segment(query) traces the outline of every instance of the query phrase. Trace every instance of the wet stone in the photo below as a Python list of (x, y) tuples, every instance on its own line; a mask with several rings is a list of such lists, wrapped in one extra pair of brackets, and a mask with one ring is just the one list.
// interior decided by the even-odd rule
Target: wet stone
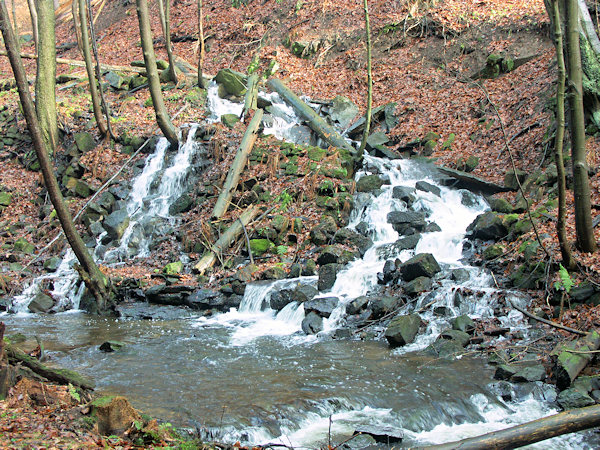
[(399, 268), (400, 273), (405, 281), (411, 281), (419, 277), (426, 277), (430, 278), (442, 270), (433, 255), (429, 253), (422, 253), (416, 255), (401, 265)]
[(290, 293), (291, 300), (299, 303), (303, 303), (313, 299), (318, 293), (317, 289), (311, 285), (307, 284), (300, 284)]
[(410, 296), (416, 296), (424, 292), (428, 291), (432, 289), (432, 282), (431, 278), (424, 276), (420, 276), (415, 278), (404, 285), (404, 293)]
[(502, 364), (497, 366), (494, 376), (495, 379), (504, 380), (509, 380), (516, 373), (518, 369), (513, 366), (506, 364)]
[(338, 273), (344, 267), (339, 264), (327, 264), (320, 267), (319, 271), (318, 288), (319, 291), (325, 291), (331, 289), (335, 283), (336, 278)]
[(475, 322), (467, 315), (462, 315), (457, 317), (452, 320), (452, 329), (457, 330), (467, 333), (472, 334), (475, 329)]
[(369, 303), (369, 299), (365, 296), (360, 296), (346, 304), (346, 314), (351, 315), (357, 314), (362, 311), (366, 308), (368, 303)]
[(304, 310), (307, 312), (314, 312), (323, 317), (328, 318), (339, 303), (339, 299), (336, 297), (326, 297), (322, 298), (318, 298), (306, 301), (304, 304)]
[(511, 381), (519, 382), (523, 382), (544, 381), (546, 377), (546, 371), (543, 365), (538, 364), (536, 365), (530, 366), (520, 369), (512, 376)]
[(438, 187), (432, 184), (425, 181), (418, 181), (415, 185), (416, 189), (425, 192), (431, 193), (439, 197), (441, 194), (441, 189)]
[(313, 311), (306, 315), (302, 322), (301, 326), (304, 333), (308, 335), (316, 334), (323, 330), (323, 318)]
[(418, 332), (422, 320), (418, 314), (411, 314), (409, 315), (400, 315), (393, 318), (390, 322), (385, 332), (385, 336), (389, 344), (393, 347), (402, 346), (413, 342)]
[(575, 388), (570, 388), (561, 392), (558, 396), (557, 401), (560, 406), (565, 410), (586, 407), (595, 404), (595, 400), (585, 393)]

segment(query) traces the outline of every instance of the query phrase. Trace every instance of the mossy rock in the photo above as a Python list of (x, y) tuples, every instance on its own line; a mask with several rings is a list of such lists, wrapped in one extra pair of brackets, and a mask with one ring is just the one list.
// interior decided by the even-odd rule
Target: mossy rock
[(450, 148), (456, 137), (455, 133), (450, 133), (448, 137), (443, 143), (441, 149), (444, 150)]
[(180, 260), (175, 262), (169, 263), (163, 268), (163, 273), (167, 275), (176, 275), (182, 272), (183, 268), (183, 264)]
[(238, 116), (235, 114), (223, 114), (220, 119), (223, 124), (228, 127), (228, 128), (233, 129), (236, 124), (240, 121)]
[(518, 236), (526, 233), (532, 230), (532, 226), (531, 222), (528, 218), (523, 220), (518, 221), (512, 225), (510, 231), (516, 236)]
[(35, 246), (26, 240), (25, 238), (21, 237), (14, 243), (13, 247), (15, 251), (24, 253), (29, 254), (33, 254), (35, 251)]
[(276, 245), (268, 239), (250, 239), (250, 247), (252, 254), (258, 256), (262, 255), (268, 251)]
[(328, 179), (324, 179), (319, 185), (317, 189), (317, 191), (320, 195), (331, 196), (334, 194), (335, 190), (335, 185), (333, 181)]
[(348, 172), (346, 168), (340, 167), (328, 167), (323, 169), (323, 174), (328, 177), (338, 179), (344, 179), (348, 178)]
[(86, 132), (81, 132), (79, 133), (75, 133), (74, 138), (75, 143), (77, 147), (80, 152), (85, 153), (93, 149), (96, 145), (95, 141), (93, 137), (90, 133)]
[(493, 198), (489, 200), (490, 207), (492, 211), (506, 214), (511, 214), (514, 208), (508, 201), (502, 198)]
[(236, 96), (236, 97), (243, 96), (246, 92), (245, 76), (243, 74), (236, 72), (231, 69), (222, 69), (216, 74), (215, 81), (221, 85), (225, 90), (228, 94)]
[(288, 175), (297, 175), (299, 171), (298, 165), (295, 164), (290, 162), (291, 163), (287, 163), (285, 167), (285, 174)]
[(499, 257), (503, 254), (505, 250), (503, 245), (499, 244), (494, 244), (486, 247), (483, 253), (483, 257), (487, 260), (491, 260)]
[(8, 192), (0, 192), (0, 206), (4, 207), (9, 206), (12, 200), (12, 194)]
[(318, 162), (322, 161), (327, 155), (327, 151), (318, 147), (310, 147), (307, 152), (307, 155), (309, 159), (313, 161)]

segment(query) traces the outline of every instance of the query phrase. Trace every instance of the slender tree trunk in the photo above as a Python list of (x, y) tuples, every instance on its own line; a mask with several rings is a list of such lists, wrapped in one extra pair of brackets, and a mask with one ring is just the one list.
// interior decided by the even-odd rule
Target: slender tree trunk
[(50, 153), (56, 150), (58, 143), (58, 128), (56, 106), (56, 95), (55, 91), (56, 79), (55, 21), (53, 0), (37, 0), (38, 26), (39, 37), (38, 58), (35, 91), (35, 106), (38, 120), (44, 140)]
[(152, 37), (150, 28), (149, 15), (147, 0), (136, 0), (137, 12), (139, 24), (141, 41), (150, 90), (151, 95), (158, 125), (165, 136), (172, 145), (178, 145), (177, 133), (175, 128), (170, 119), (163, 100), (159, 78), (157, 69)]
[(96, 300), (99, 312), (107, 311), (111, 297), (110, 283), (95, 263), (75, 227), (70, 212), (66, 206), (53, 171), (48, 154), (48, 149), (42, 135), (28, 87), (25, 71), (20, 58), (15, 36), (8, 21), (8, 14), (4, 0), (0, 0), (0, 27), (16, 82), (23, 111), (41, 169), (48, 194), (55, 209), (65, 235), (80, 264), (78, 270), (83, 276), (85, 284)]
[(28, 6), (30, 13), (31, 22), (32, 26), (32, 31), (36, 52), (39, 46), (38, 27), (38, 19), (36, 7), (35, 0), (27, 0)]
[(556, 42), (555, 41), (557, 55), (558, 75), (557, 90), (556, 131), (554, 155), (557, 169), (558, 187), (558, 201), (557, 234), (562, 257), (563, 264), (568, 270), (572, 270), (574, 265), (566, 233), (566, 181), (563, 157), (563, 148), (565, 125), (565, 111), (564, 106), (565, 82), (566, 72), (564, 60), (562, 30), (558, 0), (552, 0), (552, 8), (554, 19), (554, 31)]
[(169, 65), (168, 72), (169, 70), (169, 79), (175, 83), (178, 82), (176, 71), (176, 67), (174, 58), (170, 32), (170, 0), (158, 0), (159, 16), (160, 16), (161, 26), (163, 32)]
[(367, 0), (364, 0), (365, 27), (366, 33), (367, 57), (367, 79), (368, 83), (367, 94), (367, 107), (365, 119), (365, 126), (360, 146), (358, 152), (359, 156), (363, 154), (366, 145), (370, 130), (372, 103), (372, 84), (371, 49), (372, 47), (371, 42), (369, 18), (368, 5)]
[(203, 66), (205, 55), (204, 33), (203, 26), (203, 0), (198, 0), (198, 16), (199, 38), (199, 49), (198, 72), (198, 86), (204, 89), (207, 87), (207, 83), (203, 75)]
[(570, 91), (569, 99), (570, 103), (570, 130), (572, 146), (572, 158), (574, 182), (575, 213), (577, 240), (578, 245), (583, 252), (595, 252), (597, 247), (594, 237), (591, 214), (591, 208), (590, 191), (586, 158), (585, 139), (585, 123), (583, 102), (582, 71), (579, 34), (579, 13), (577, 0), (567, 0), (567, 42), (568, 64), (568, 76)]
[[(83, 55), (83, 49), (82, 34), (79, 15), (79, 0), (72, 0), (71, 5), (71, 9), (73, 21), (73, 26), (75, 31), (78, 49)], [(28, 0), (31, 1), (33, 0)]]
[[(116, 140), (110, 121), (110, 115), (108, 105), (105, 99), (103, 91), (102, 82), (101, 84), (102, 76), (98, 52), (96, 42), (95, 29), (93, 19), (92, 21), (93, 13), (90, 0), (86, 0), (88, 24), (94, 57), (96, 61), (95, 68), (96, 77), (98, 81), (99, 92), (102, 109), (106, 118), (106, 128), (107, 132), (106, 136), (109, 136), (112, 140)], [(82, 37), (83, 39), (83, 32)]]
[(93, 112), (100, 132), (104, 137), (108, 131), (102, 112), (100, 98), (98, 91), (98, 87), (96, 78), (94, 74), (94, 68), (90, 48), (88, 27), (87, 25), (88, 21), (85, 0), (73, 0), (73, 4), (79, 3), (79, 18), (80, 28), (81, 46), (82, 54), (85, 61), (86, 71), (88, 76), (90, 93), (91, 97)]

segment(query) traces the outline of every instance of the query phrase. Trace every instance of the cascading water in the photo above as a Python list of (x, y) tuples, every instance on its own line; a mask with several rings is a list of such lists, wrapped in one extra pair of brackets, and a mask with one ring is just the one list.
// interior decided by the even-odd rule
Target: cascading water
[[(161, 307), (165, 320), (135, 321), (89, 317), (79, 314), (40, 316), (4, 316), (13, 331), (38, 336), (45, 342), (48, 355), (59, 365), (73, 368), (94, 377), (101, 390), (126, 395), (142, 410), (180, 425), (192, 424), (211, 431), (221, 441), (256, 444), (274, 442), (289, 446), (313, 448), (342, 442), (356, 429), (366, 425), (404, 430), (404, 445), (446, 442), (527, 421), (555, 412), (548, 404), (554, 394), (553, 389), (540, 383), (508, 405), (501, 401), (491, 386), (492, 372), (480, 359), (467, 357), (451, 361), (437, 359), (418, 352), (436, 337), (450, 317), (466, 313), (474, 317), (490, 317), (495, 301), (489, 277), (481, 270), (461, 264), (465, 227), (487, 207), (483, 199), (470, 193), (439, 186), (440, 195), (418, 191), (413, 209), (427, 211), (428, 221), (437, 223), (441, 230), (423, 233), (415, 250), (396, 251), (394, 244), (399, 235), (387, 221), (388, 212), (405, 210), (405, 205), (393, 197), (393, 186), (413, 187), (423, 178), (436, 185), (435, 175), (428, 167), (411, 161), (388, 161), (366, 155), (364, 173), (376, 173), (391, 181), (377, 196), (359, 194), (349, 227), (368, 233), (375, 245), (340, 273), (332, 289), (319, 295), (339, 297), (341, 303), (325, 324), (325, 332), (317, 337), (302, 334), (303, 306), (293, 301), (278, 313), (270, 308), (271, 297), (277, 290), (293, 288), (299, 284), (316, 284), (316, 277), (249, 284), (239, 309), (210, 317), (200, 317), (195, 313)], [(471, 274), (464, 286), (482, 293), (475, 302), (454, 303), (458, 285), (448, 279), (438, 281), (433, 291), (407, 306), (405, 311), (420, 311), (429, 328), (413, 345), (392, 352), (383, 341), (332, 340), (329, 333), (343, 324), (345, 305), (354, 298), (377, 290), (377, 276), (388, 259), (408, 260), (415, 252), (432, 252), (446, 272), (460, 267)], [(170, 177), (165, 169), (162, 179), (179, 180), (167, 183), (169, 196), (156, 186), (164, 167), (166, 145), (160, 144), (133, 186), (127, 210), (133, 221), (114, 258), (133, 252), (136, 230), (147, 228), (147, 215), (168, 217), (168, 205), (185, 178)], [(581, 434), (543, 442), (538, 448), (585, 448)], [(211, 87), (208, 97), (215, 117), (232, 112), (231, 105), (219, 109), (222, 102)], [(97, 347), (107, 339), (124, 341), (123, 350), (108, 354), (99, 353)], [(448, 312), (445, 319), (433, 315), (434, 308), (444, 306)], [(506, 325), (517, 325), (521, 318), (519, 314), (503, 319)], [(186, 174), (189, 155), (181, 157), (181, 173)], [(295, 128), (273, 120), (273, 130)], [(285, 112), (287, 107), (272, 97), (276, 107)], [(286, 130), (279, 137), (291, 136)]]

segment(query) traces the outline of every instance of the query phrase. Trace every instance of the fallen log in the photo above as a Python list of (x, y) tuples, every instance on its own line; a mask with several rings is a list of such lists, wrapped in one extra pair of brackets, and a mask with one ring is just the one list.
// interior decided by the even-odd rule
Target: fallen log
[(559, 344), (549, 355), (556, 357), (556, 383), (558, 388), (562, 390), (568, 388), (573, 381), (592, 359), (595, 351), (600, 348), (600, 333), (593, 331), (578, 339), (564, 344)]
[(248, 156), (252, 149), (257, 138), (258, 129), (263, 116), (263, 109), (258, 109), (255, 113), (247, 128), (230, 169), (225, 182), (219, 196), (213, 209), (212, 218), (221, 218), (227, 210), (232, 197), (237, 187), (241, 174), (247, 162)]
[(247, 89), (244, 102), (244, 107), (240, 116), (240, 120), (244, 121), (245, 116), (252, 110), (257, 110), (258, 81), (258, 75), (253, 74), (248, 77), (247, 84)]
[(567, 411), (509, 428), (490, 433), (480, 436), (443, 444), (425, 447), (426, 450), (474, 449), (511, 449), (531, 444), (558, 436), (600, 426), (600, 405), (594, 405), (588, 407)]
[[(129, 72), (146, 75), (146, 69), (137, 67), (117, 65), (101, 64), (100, 67), (102, 71), (110, 71)], [(78, 67), (85, 67), (85, 62), (83, 61), (61, 58), (57, 57), (56, 60), (57, 64), (64, 64), (73, 66)], [(28, 53), (20, 53), (21, 58), (30, 59), (37, 59), (37, 55)], [(0, 50), (0, 56), (7, 56), (7, 52), (3, 50)]]
[(251, 206), (230, 226), (212, 246), (209, 252), (202, 257), (198, 263), (194, 266), (194, 270), (201, 275), (208, 269), (214, 265), (217, 259), (217, 255), (232, 244), (243, 231), (245, 226), (249, 224), (258, 214), (260, 210), (257, 206)]
[(449, 177), (453, 180), (451, 185), (460, 188), (466, 189), (491, 195), (502, 192), (512, 191), (512, 189), (479, 178), (471, 174), (442, 166), (437, 168), (441, 173)]
[(321, 138), (331, 145), (335, 147), (347, 149), (352, 155), (356, 155), (356, 150), (332, 127), (322, 118), (307, 104), (303, 101), (280, 80), (273, 78), (266, 84), (275, 91), (307, 121), (309, 127)]
[(27, 367), (37, 374), (51, 381), (66, 385), (71, 384), (75, 386), (90, 390), (94, 390), (94, 383), (76, 372), (66, 369), (57, 369), (51, 368), (43, 364), (36, 359), (17, 349), (10, 345), (5, 344), (5, 351), (8, 357), (9, 362), (13, 365), (19, 363)]

